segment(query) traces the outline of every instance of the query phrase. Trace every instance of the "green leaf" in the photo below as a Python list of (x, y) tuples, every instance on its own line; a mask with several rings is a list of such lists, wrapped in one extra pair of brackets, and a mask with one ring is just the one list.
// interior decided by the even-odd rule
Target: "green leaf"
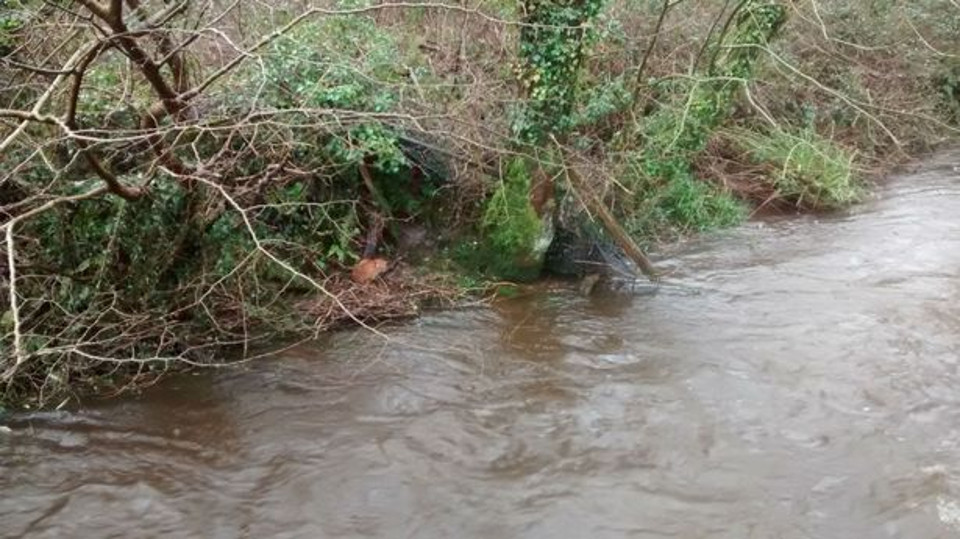
[(4, 328), (4, 330), (12, 330), (14, 322), (13, 310), (6, 310), (0, 318), (0, 327)]

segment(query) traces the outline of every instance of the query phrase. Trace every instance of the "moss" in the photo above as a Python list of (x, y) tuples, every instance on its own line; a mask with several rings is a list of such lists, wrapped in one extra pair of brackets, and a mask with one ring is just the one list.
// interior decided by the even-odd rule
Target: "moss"
[(505, 173), (498, 188), (487, 202), (481, 225), (483, 239), (480, 252), (481, 265), (486, 272), (502, 278), (518, 280), (529, 280), (538, 277), (543, 265), (544, 256), (553, 236), (552, 221), (549, 216), (542, 220), (530, 202), (531, 174), (532, 165), (522, 158), (516, 158), (509, 162)]

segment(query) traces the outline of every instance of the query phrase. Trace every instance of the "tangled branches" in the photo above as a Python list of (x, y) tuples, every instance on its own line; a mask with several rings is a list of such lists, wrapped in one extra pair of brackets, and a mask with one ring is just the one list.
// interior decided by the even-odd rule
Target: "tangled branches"
[[(0, 225), (4, 250), (0, 270), (7, 306), (0, 310), (0, 401), (44, 400), (64, 389), (150, 378), (173, 364), (218, 365), (222, 357), (252, 358), (276, 344), (345, 322), (354, 324), (414, 312), (408, 300), (451, 296), (454, 288), (397, 265), (406, 227), (423, 227), (445, 258), (437, 266), (503, 278), (487, 256), (510, 252), (508, 266), (525, 260), (536, 275), (555, 228), (594, 218), (645, 260), (635, 244), (736, 222), (749, 213), (745, 204), (836, 207), (856, 198), (858, 170), (930, 145), (956, 131), (960, 72), (952, 22), (960, 18), (954, 4), (923, 3), (895, 14), (847, 0), (655, 1), (644, 7), (618, 0), (532, 0), (470, 4), (394, 1), (367, 3), (339, 0), (299, 8), (295, 2), (250, 3), (226, 0), (0, 0)], [(386, 280), (362, 290), (345, 277), (361, 257), (386, 255), (392, 260)], [(865, 37), (865, 26), (882, 30)]]
[[(395, 42), (374, 36), (368, 9), (309, 9), (281, 23), (246, 29), (241, 4), (83, 0), (74, 3), (22, 5), (14, 48), (4, 52), (2, 72), (15, 82), (0, 93), (0, 210), (6, 255), (3, 270), (9, 306), (2, 320), (6, 336), (0, 345), (0, 400), (14, 400), (104, 381), (104, 374), (161, 370), (173, 363), (210, 364), (224, 348), (261, 349), (281, 334), (316, 330), (346, 320), (365, 325), (363, 320), (340, 298), (350, 287), (330, 277), (356, 259), (355, 241), (373, 194), (382, 203), (417, 205), (440, 176), (408, 148), (424, 146), (416, 136), (441, 117), (431, 111), (398, 112)], [(321, 316), (286, 308), (287, 301), (319, 294), (335, 308)], [(374, 170), (385, 192), (365, 193), (355, 176), (359, 168)], [(362, 35), (368, 40), (358, 48), (342, 42)]]

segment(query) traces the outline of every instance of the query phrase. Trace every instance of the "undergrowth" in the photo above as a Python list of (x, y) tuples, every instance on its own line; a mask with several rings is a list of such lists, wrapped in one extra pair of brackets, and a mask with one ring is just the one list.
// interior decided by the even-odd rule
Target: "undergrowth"
[[(960, 51), (957, 46), (960, 12), (952, 3), (924, 0), (908, 4), (826, 0), (811, 5), (770, 0), (671, 2), (536, 0), (483, 2), (466, 10), (337, 0), (330, 8), (357, 9), (347, 16), (316, 12), (261, 45), (253, 45), (298, 16), (296, 3), (226, 3), (219, 14), (185, 3), (162, 3), (171, 10), (155, 20), (161, 2), (122, 12), (130, 31), (110, 38), (111, 23), (78, 3), (65, 10), (57, 3), (0, 0), (0, 78), (11, 83), (0, 86), (0, 141), (12, 137), (0, 163), (0, 208), (3, 222), (29, 215), (15, 226), (6, 275), (17, 287), (0, 319), (0, 374), (9, 373), (0, 400), (47, 400), (62, 391), (111, 379), (130, 380), (183, 360), (197, 364), (275, 337), (320, 332), (339, 310), (330, 294), (374, 313), (384, 296), (365, 297), (345, 277), (362, 256), (403, 257), (401, 226), (428, 228), (431, 242), (470, 289), (487, 279), (537, 277), (550, 239), (598, 226), (587, 202), (600, 201), (641, 244), (736, 224), (770, 197), (805, 209), (842, 208), (862, 196), (863, 175), (950, 139), (960, 122)], [(120, 184), (144, 189), (138, 199), (113, 189), (83, 200), (63, 199), (95, 191), (109, 181), (87, 158), (96, 154)], [(122, 46), (134, 39), (160, 70), (145, 77), (144, 62)], [(31, 112), (59, 74), (74, 81), (75, 105), (67, 83)], [(61, 69), (86, 44), (97, 45), (88, 64)], [(184, 109), (155, 113), (179, 100), (191, 87), (199, 91)], [(161, 98), (151, 80), (160, 77), (182, 96)], [(582, 185), (567, 185), (571, 168), (584, 171)], [(211, 77), (235, 58), (243, 59), (235, 70)], [(314, 310), (291, 308), (321, 297)], [(31, 215), (50, 200), (58, 204)]]

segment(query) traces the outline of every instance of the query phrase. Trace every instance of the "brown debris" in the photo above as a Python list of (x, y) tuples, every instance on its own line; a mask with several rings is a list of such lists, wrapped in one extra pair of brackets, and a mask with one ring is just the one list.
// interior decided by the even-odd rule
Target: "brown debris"
[(720, 135), (716, 135), (708, 141), (707, 149), (699, 155), (694, 164), (698, 177), (715, 183), (730, 191), (739, 198), (758, 208), (786, 210), (792, 208), (793, 204), (781, 199), (769, 178), (771, 171), (769, 165), (753, 163), (749, 156)]
[(336, 273), (323, 283), (326, 290), (338, 298), (340, 305), (327, 295), (316, 295), (299, 303), (295, 309), (312, 320), (312, 325), (319, 331), (355, 324), (356, 320), (374, 322), (417, 316), (426, 306), (453, 306), (461, 299), (463, 291), (439, 275), (424, 276), (403, 263), (395, 263), (390, 270), (362, 284), (355, 282), (352, 275)]

